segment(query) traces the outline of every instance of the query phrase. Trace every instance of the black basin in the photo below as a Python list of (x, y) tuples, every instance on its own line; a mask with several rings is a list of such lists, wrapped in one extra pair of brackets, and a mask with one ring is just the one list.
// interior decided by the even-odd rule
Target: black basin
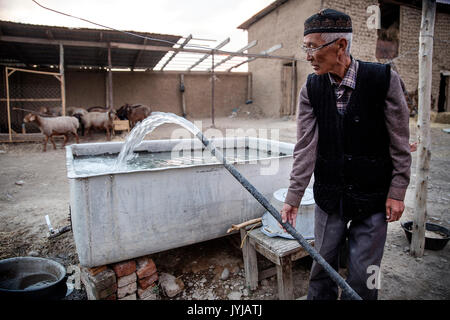
[[(450, 238), (450, 230), (442, 226), (435, 224), (427, 222), (425, 228), (429, 231), (433, 231), (438, 232), (446, 237), (442, 239), (425, 237), (425, 249), (432, 250), (440, 250), (444, 248)], [(410, 222), (401, 223), (403, 229), (409, 242), (411, 243), (413, 221), (408, 221)]]
[(57, 300), (62, 298), (66, 295), (67, 289), (66, 281), (67, 281), (66, 269), (60, 264), (50, 259), (35, 257), (17, 257), (6, 259), (0, 261), (0, 299), (20, 299), (35, 300), (44, 299)]

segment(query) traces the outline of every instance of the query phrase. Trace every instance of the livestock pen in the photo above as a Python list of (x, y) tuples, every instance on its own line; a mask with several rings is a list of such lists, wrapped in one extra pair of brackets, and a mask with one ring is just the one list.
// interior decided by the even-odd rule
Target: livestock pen
[[(43, 107), (60, 109), (59, 115), (66, 115), (70, 108), (101, 106), (117, 110), (125, 104), (146, 104), (154, 111), (170, 112), (192, 118), (211, 117), (213, 127), (215, 117), (232, 115), (252, 102), (252, 74), (247, 72), (231, 72), (240, 66), (258, 58), (279, 60), (283, 63), (295, 63), (297, 58), (269, 55), (283, 46), (278, 44), (257, 54), (243, 53), (258, 43), (254, 41), (237, 51), (225, 51), (221, 48), (230, 42), (229, 38), (212, 47), (208, 44), (213, 40), (195, 38), (191, 35), (186, 36), (133, 32), (133, 36), (117, 30), (93, 29), (74, 29), (0, 21), (2, 32), (0, 40), (5, 52), (0, 58), (4, 71), (0, 81), (0, 141), (12, 142), (36, 140), (37, 127), (22, 122), (23, 118), (29, 110), (36, 112)], [(286, 110), (291, 110), (289, 114), (295, 114), (295, 73), (289, 78), (292, 89), (282, 93), (288, 95)]]

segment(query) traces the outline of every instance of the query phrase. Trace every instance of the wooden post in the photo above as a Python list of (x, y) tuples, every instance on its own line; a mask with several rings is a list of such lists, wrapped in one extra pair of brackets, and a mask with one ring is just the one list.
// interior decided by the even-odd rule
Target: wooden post
[(108, 100), (108, 109), (113, 109), (113, 94), (112, 77), (112, 73), (111, 68), (112, 70), (111, 55), (111, 48), (109, 44), (108, 45), (108, 90), (109, 95)]
[(427, 189), (429, 173), (429, 164), (431, 155), (430, 146), (430, 116), (431, 94), (432, 68), (433, 44), (436, 4), (436, 0), (423, 0), (422, 5), (422, 15), (419, 44), (419, 68), (418, 105), (419, 111), (417, 127), (418, 127), (418, 141), (415, 192), (415, 210), (413, 223), (412, 238), (410, 250), (412, 256), (418, 257), (423, 256), (425, 239), (425, 227), (427, 211)]
[(247, 83), (247, 101), (253, 100), (252, 99), (252, 73), (250, 73), (248, 74)]
[(211, 91), (212, 89), (211, 98), (211, 112), (212, 124), (212, 128), (215, 128), (214, 117), (214, 105), (215, 91), (214, 93), (215, 88), (214, 63), (214, 50), (212, 50), (212, 62), (211, 75), (212, 73), (211, 80)]
[(291, 90), (291, 98), (290, 115), (295, 115), (296, 111), (296, 103), (297, 83), (297, 65), (296, 61), (292, 61), (292, 71)]
[(294, 300), (294, 292), (292, 272), (292, 264), (291, 257), (289, 254), (288, 256), (280, 258), (280, 265), (276, 265), (277, 275), (278, 290), (279, 300)]
[(252, 290), (256, 290), (258, 285), (258, 271), (257, 256), (255, 248), (249, 243), (249, 239), (244, 240), (246, 236), (246, 232), (245, 227), (240, 229), (241, 241), (245, 241), (244, 242), (242, 249), (244, 265), (245, 273), (245, 279), (246, 287), (248, 287)]
[(105, 72), (104, 82), (105, 80), (105, 104), (106, 108), (109, 108), (109, 92), (108, 79), (109, 81), (108, 77), (108, 73), (109, 75), (108, 70), (106, 74)]
[(8, 69), (9, 68), (5, 67), (5, 74), (6, 92), (7, 107), (8, 123), (9, 141), (12, 142), (12, 137), (11, 122), (10, 107), (9, 88), (9, 78)]
[(185, 97), (184, 90), (185, 92), (184, 79), (184, 74), (180, 74), (180, 88), (184, 88), (181, 90), (182, 108), (182, 114), (185, 119), (186, 116), (186, 110)]
[(62, 109), (62, 116), (65, 116), (66, 112), (66, 105), (65, 86), (65, 80), (64, 61), (64, 49), (62, 44), (59, 45), (60, 57), (60, 63), (59, 67), (60, 75), (61, 97)]

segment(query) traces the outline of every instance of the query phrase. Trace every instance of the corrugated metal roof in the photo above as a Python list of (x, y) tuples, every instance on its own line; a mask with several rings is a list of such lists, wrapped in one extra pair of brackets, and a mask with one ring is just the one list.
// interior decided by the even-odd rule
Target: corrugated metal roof
[[(173, 43), (177, 43), (182, 36), (128, 31), (142, 36), (169, 41), (170, 43), (153, 40), (147, 40), (117, 31), (103, 29), (73, 28), (18, 23), (6, 21), (0, 21), (0, 36), (32, 38), (46, 40), (53, 40), (84, 41), (96, 43), (103, 43), (114, 42), (119, 43), (173, 47)], [(2, 41), (0, 47), (0, 63), (6, 64), (21, 63), (28, 65), (59, 65), (59, 47), (53, 44), (35, 44), (16, 42), (8, 42)], [(167, 52), (161, 51), (136, 50), (112, 48), (111, 53), (112, 66), (116, 68), (153, 68)], [(104, 67), (108, 66), (108, 59), (107, 48), (85, 47), (64, 45), (64, 61), (66, 65), (79, 66), (91, 66)]]

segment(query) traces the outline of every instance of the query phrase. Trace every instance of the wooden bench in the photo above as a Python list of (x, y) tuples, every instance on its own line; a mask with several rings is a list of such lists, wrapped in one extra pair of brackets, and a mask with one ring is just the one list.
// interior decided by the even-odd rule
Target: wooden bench
[[(241, 237), (241, 241), (245, 239), (242, 249), (243, 255), (245, 274), (246, 286), (253, 290), (257, 289), (258, 281), (271, 276), (276, 273), (278, 285), (278, 294), (280, 300), (293, 300), (294, 296), (292, 272), (292, 262), (310, 254), (296, 241), (279, 237), (269, 237), (261, 232), (261, 227), (253, 229), (243, 228), (240, 229)], [(256, 251), (275, 264), (275, 268), (271, 268), (263, 271), (259, 274), (257, 260)], [(314, 245), (314, 240), (307, 240), (312, 245)]]

